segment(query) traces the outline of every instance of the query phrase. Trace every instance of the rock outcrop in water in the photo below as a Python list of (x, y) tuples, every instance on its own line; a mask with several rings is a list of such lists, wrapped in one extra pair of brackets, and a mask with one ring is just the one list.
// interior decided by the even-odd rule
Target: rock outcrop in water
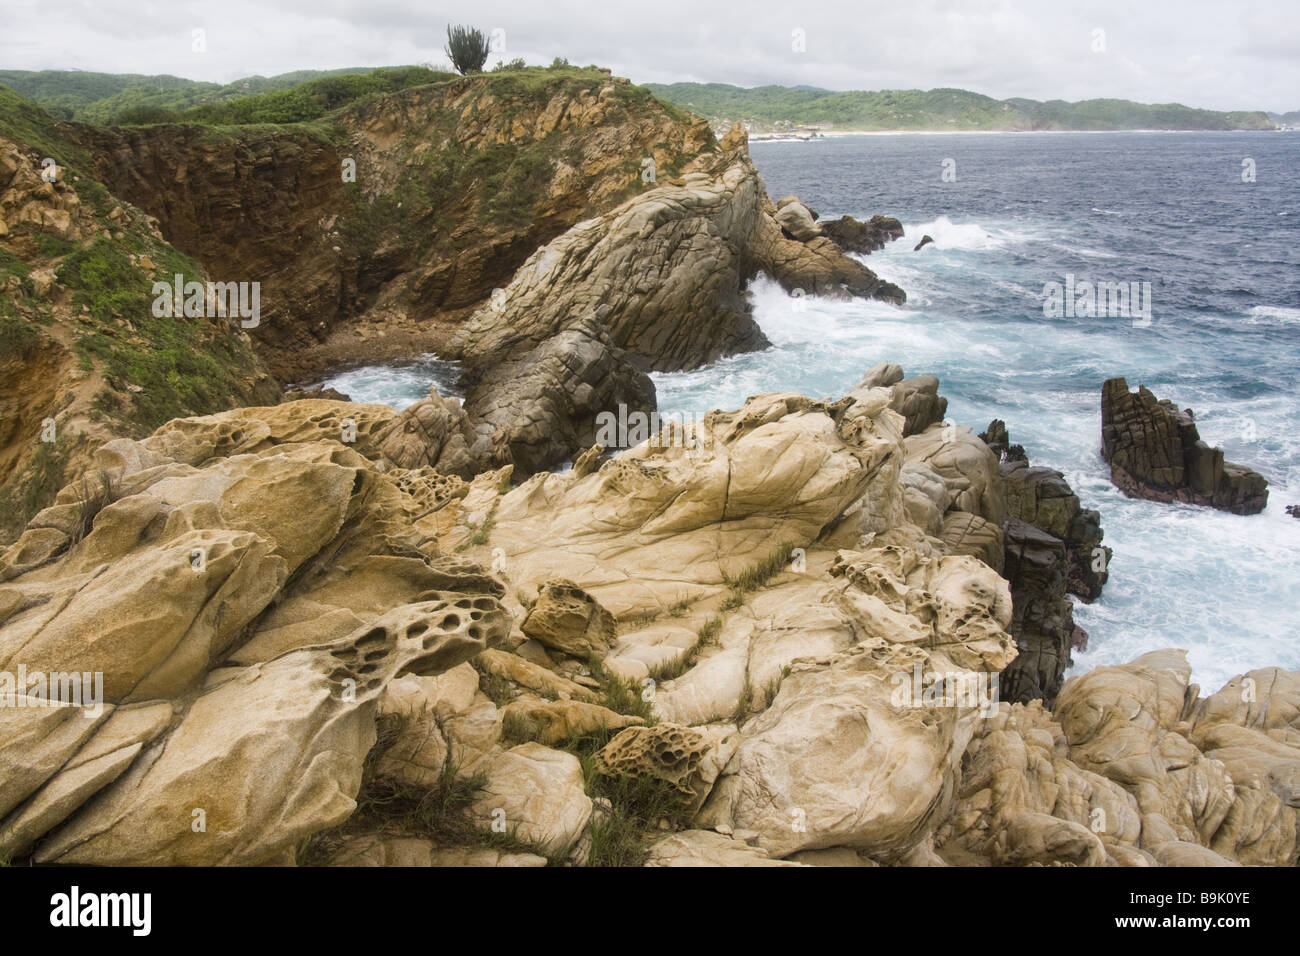
[(847, 252), (862, 254), (868, 254), (882, 248), (888, 242), (902, 238), (904, 230), (900, 221), (896, 218), (877, 215), (864, 223), (844, 215), (838, 220), (820, 222), (822, 233)]
[[(100, 442), (116, 435), (142, 436), (170, 418), (277, 400), (280, 390), (258, 356), (283, 380), (294, 380), (331, 362), (378, 361), (433, 349), (465, 359), (464, 410), (435, 397), (407, 417), (391, 443), (393, 460), (413, 461), (463, 476), (510, 463), (519, 477), (561, 463), (595, 442), (597, 415), (651, 413), (656, 399), (646, 370), (694, 368), (728, 354), (767, 347), (751, 316), (744, 285), (760, 271), (805, 294), (905, 298), (816, 230), (796, 241), (784, 233), (738, 129), (718, 144), (704, 122), (671, 109), (622, 80), (592, 69), (491, 74), (445, 80), (351, 103), (311, 127), (165, 125), (107, 129), (55, 122), (9, 93), (0, 93), (0, 108), (41, 146), (0, 138), (0, 283), (7, 297), (1, 313), (0, 540), (10, 540)], [(153, 282), (233, 282), (259, 290), (260, 314), (240, 328), (232, 315), (153, 316)], [(54, 182), (43, 180), (42, 155), (58, 156)]]
[(1112, 481), (1125, 495), (1163, 502), (1181, 501), (1245, 515), (1259, 513), (1267, 506), (1267, 479), (1248, 467), (1225, 461), (1222, 450), (1208, 446), (1200, 438), (1190, 410), (1180, 410), (1173, 402), (1159, 399), (1143, 386), (1131, 393), (1124, 378), (1113, 378), (1103, 383), (1101, 401), (1103, 458), (1110, 464)]
[[(372, 355), (446, 350), (465, 316), (489, 309), (516, 320), (527, 296), (519, 277), (554, 284), (557, 300), (546, 315), (530, 315), (525, 337), (594, 316), (610, 330), (612, 344), (635, 355), (645, 368), (693, 368), (727, 354), (766, 346), (742, 296), (743, 282), (760, 270), (805, 293), (863, 295), (903, 301), (902, 289), (881, 281), (814, 229), (797, 241), (784, 236), (739, 131), (718, 145), (704, 120), (665, 107), (640, 87), (593, 69), (526, 76), (508, 71), (455, 78), (362, 101), (331, 114), (331, 129), (160, 126), (105, 130), (68, 123), (63, 131), (84, 150), (110, 189), (156, 216), (163, 235), (219, 272), (264, 285), (265, 318), (253, 335), (270, 368), (285, 381), (300, 379), (331, 363), (353, 360), (360, 340)], [(471, 356), (497, 352), (471, 335), (456, 337)], [(869, 231), (881, 241), (891, 233), (887, 222)], [(339, 174), (351, 162), (354, 179)]]
[[(1054, 704), (997, 702), (998, 677), (1016, 658), (1014, 590), (998, 573), (998, 535), (1012, 499), (992, 451), (967, 430), (942, 421), (907, 426), (908, 380), (886, 365), (836, 403), (776, 393), (664, 432), (596, 468), (539, 474), (510, 489), (507, 468), (465, 481), (423, 465), (400, 467), (417, 442), (392, 410), (315, 399), (171, 422), (145, 441), (112, 440), (95, 454), (111, 492), (90, 515), (71, 485), (0, 559), (0, 671), (103, 673), (103, 711), (94, 717), (9, 686), (26, 706), (0, 707), (0, 848), (13, 859), (92, 864), (314, 862), (402, 865), (538, 865), (553, 862), (684, 864), (958, 864), (1189, 865), (1296, 862), (1300, 675), (1263, 669), (1202, 701), (1179, 652), (1161, 652), (1070, 680)], [(459, 828), (400, 810), (411, 798), (458, 786)], [(626, 818), (625, 781), (663, 789), (665, 821)], [(617, 817), (642, 834), (615, 859), (591, 830)], [(513, 842), (482, 846), (476, 834), (503, 816)], [(585, 778), (577, 755), (592, 737), (604, 743)]]
[(707, 122), (659, 104), (648, 92), (599, 69), (501, 71), (451, 78), (351, 103), (315, 124), (236, 126), (168, 125), (103, 129), (70, 123), (62, 129), (88, 152), (95, 171), (112, 192), (156, 216), (163, 236), (219, 274), (262, 283), (265, 315), (253, 334), (263, 358), (282, 381), (298, 381), (332, 363), (354, 361), (359, 345), (375, 356), (388, 349), (396, 358), (439, 349), (449, 330), (504, 284), (535, 249), (580, 223), (649, 188), (641, 179), (645, 161), (665, 180), (715, 144)]

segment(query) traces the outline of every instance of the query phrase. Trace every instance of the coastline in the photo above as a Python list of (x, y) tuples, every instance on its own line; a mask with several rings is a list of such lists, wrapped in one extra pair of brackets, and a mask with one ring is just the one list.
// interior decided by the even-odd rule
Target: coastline
[(879, 130), (834, 130), (819, 133), (817, 137), (802, 139), (790, 137), (766, 137), (762, 134), (751, 134), (750, 143), (791, 142), (812, 142), (821, 138), (838, 138), (854, 136), (942, 135), (1026, 135), (1093, 134), (1128, 133), (1264, 133), (1293, 132), (1297, 131), (1278, 129), (1270, 130), (1248, 129), (1226, 130), (1168, 129), (1125, 129), (1092, 130), (952, 130), (930, 129), (923, 130), (909, 129)]

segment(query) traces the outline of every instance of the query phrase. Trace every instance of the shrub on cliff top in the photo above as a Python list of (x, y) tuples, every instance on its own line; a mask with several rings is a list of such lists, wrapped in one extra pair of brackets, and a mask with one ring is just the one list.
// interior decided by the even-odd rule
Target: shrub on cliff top
[(455, 26), (447, 25), (448, 42), (445, 52), (459, 73), (464, 74), (481, 71), (489, 52), (487, 37), (480, 31), (474, 28), (459, 25)]

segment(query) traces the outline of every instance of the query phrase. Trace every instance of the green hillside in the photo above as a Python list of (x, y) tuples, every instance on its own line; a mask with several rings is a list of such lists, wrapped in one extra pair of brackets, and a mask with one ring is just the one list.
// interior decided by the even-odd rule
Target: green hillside
[(191, 80), (169, 75), (111, 74), (76, 71), (26, 71), (0, 70), (0, 83), (41, 106), (57, 119), (106, 124), (153, 119), (203, 105), (221, 104), (234, 99), (287, 90), (307, 81), (323, 77), (376, 72), (373, 68), (346, 68), (330, 71), (299, 70), (271, 77), (251, 76), (225, 85)]
[(1038, 130), (1175, 129), (1201, 130), (1270, 129), (1275, 125), (1264, 112), (1220, 112), (1190, 108), (1177, 104), (1147, 105), (1124, 100), (1100, 99), (1070, 103), (1058, 100), (1043, 102), (1026, 99), (999, 100), (961, 89), (859, 91), (839, 92), (771, 86), (744, 88), (721, 84), (680, 83), (646, 85), (658, 97), (690, 110), (718, 125), (738, 120), (749, 121), (759, 132), (787, 125), (832, 125), (839, 130)]
[[(1111, 98), (1074, 102), (1019, 99), (1000, 100), (962, 89), (856, 91), (838, 92), (809, 87), (762, 86), (748, 89), (724, 84), (677, 83), (645, 85), (661, 100), (697, 113), (717, 125), (745, 119), (759, 132), (791, 125), (824, 125), (853, 130), (945, 130), (1272, 129), (1276, 119), (1263, 112), (1218, 112), (1171, 104), (1149, 105)], [(149, 123), (180, 119), (203, 122), (282, 122), (312, 118), (364, 93), (387, 91), (444, 76), (418, 67), (290, 71), (273, 77), (252, 76), (223, 85), (166, 75), (112, 74), (76, 71), (0, 71), (0, 82), (60, 119), (103, 124)]]

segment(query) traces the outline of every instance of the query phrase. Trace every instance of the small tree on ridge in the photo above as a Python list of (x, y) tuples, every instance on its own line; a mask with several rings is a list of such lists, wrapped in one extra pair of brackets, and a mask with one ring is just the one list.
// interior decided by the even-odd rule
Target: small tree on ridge
[(463, 75), (481, 70), (489, 54), (488, 38), (478, 29), (459, 25), (455, 26), (447, 25), (448, 44), (444, 51), (458, 72)]

